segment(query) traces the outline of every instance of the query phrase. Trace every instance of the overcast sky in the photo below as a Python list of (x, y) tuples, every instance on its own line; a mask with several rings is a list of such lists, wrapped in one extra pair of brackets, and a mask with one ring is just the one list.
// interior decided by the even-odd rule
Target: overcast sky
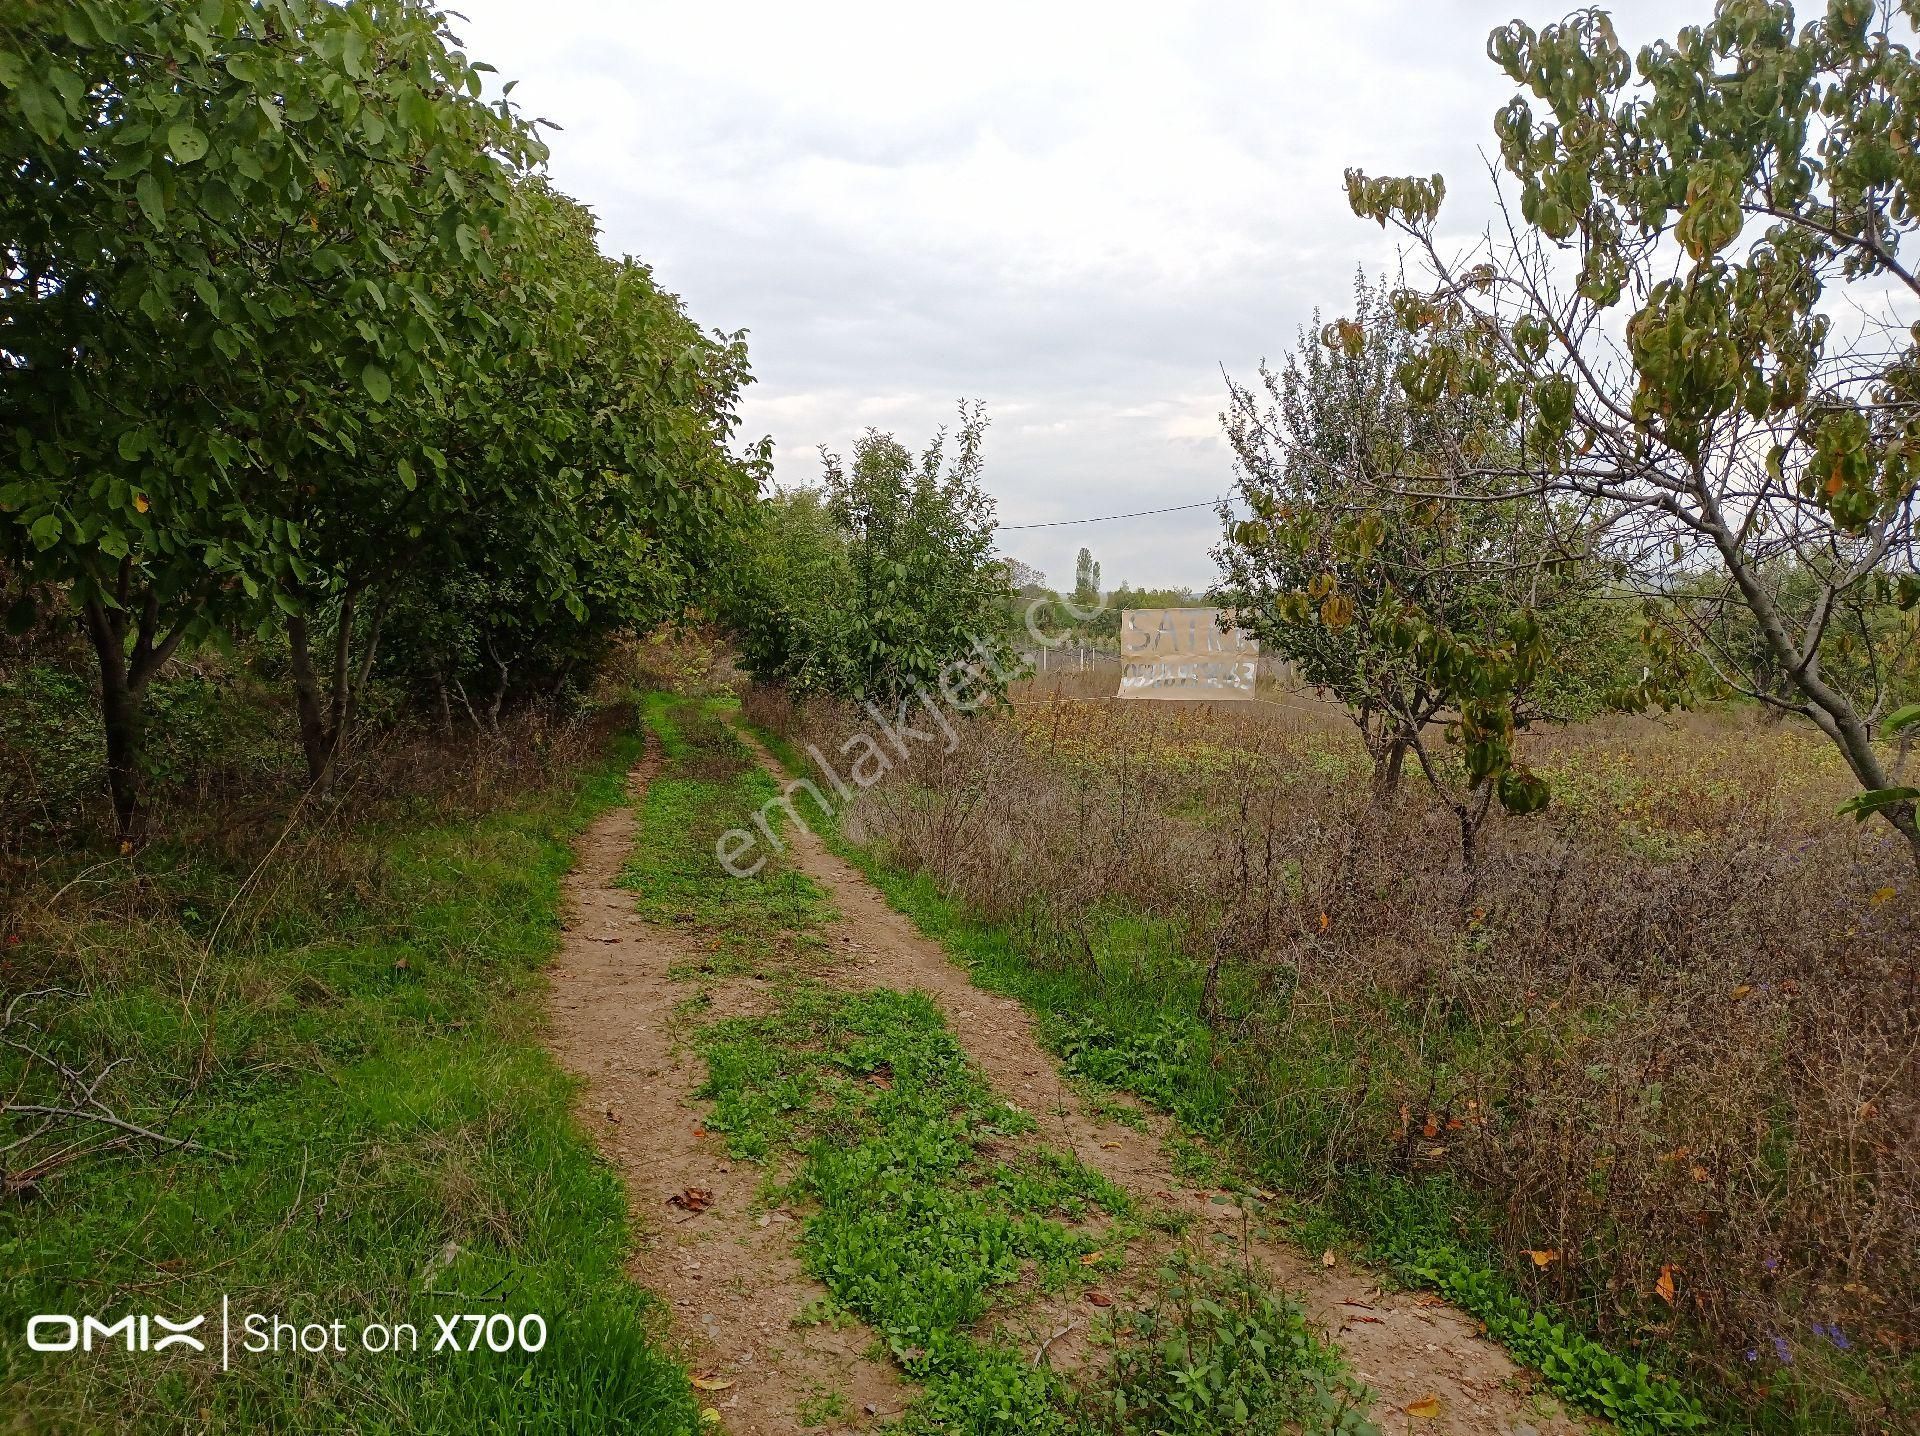
[[(974, 3), (656, 4), (649, 0), (455, 0), (469, 52), (520, 82), (514, 98), (564, 128), (549, 135), (555, 181), (599, 214), (606, 250), (642, 256), (708, 327), (748, 329), (757, 381), (747, 403), (747, 430), (773, 435), (780, 482), (811, 482), (820, 443), (844, 451), (867, 425), (890, 430), (917, 449), (965, 395), (988, 404), (987, 481), (1004, 524), (1024, 524), (1196, 502), (1224, 492), (1232, 470), (1218, 427), (1223, 367), (1239, 376), (1286, 349), (1315, 308), (1342, 313), (1356, 264), (1375, 272), (1396, 262), (1391, 238), (1346, 209), (1342, 172), (1447, 174), (1449, 225), (1466, 234), (1484, 225), (1490, 192), (1479, 155), (1512, 88), (1484, 54), (1487, 31), (1517, 13), (1535, 25), (1560, 17), (1567, 0), (1349, 0), (1345, 3)], [(1217, 522), (1204, 510), (1158, 518), (1005, 532), (1001, 547), (1066, 587), (1082, 542), (1101, 560), (1105, 584), (1208, 584)], [(1711, 0), (1636, 0), (1613, 7), (1630, 48), (1708, 15)]]

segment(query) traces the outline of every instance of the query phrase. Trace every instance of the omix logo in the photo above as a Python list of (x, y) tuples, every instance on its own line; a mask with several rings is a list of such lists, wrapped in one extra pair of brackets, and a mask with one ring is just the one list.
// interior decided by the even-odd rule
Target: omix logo
[(126, 1351), (160, 1351), (179, 1344), (203, 1352), (206, 1348), (202, 1341), (190, 1334), (207, 1320), (204, 1314), (178, 1322), (163, 1316), (130, 1313), (109, 1324), (91, 1315), (80, 1317), (64, 1314), (38, 1314), (30, 1317), (27, 1324), (27, 1343), (32, 1350), (44, 1352), (70, 1352), (77, 1349), (92, 1352), (97, 1341), (103, 1345), (124, 1344)]

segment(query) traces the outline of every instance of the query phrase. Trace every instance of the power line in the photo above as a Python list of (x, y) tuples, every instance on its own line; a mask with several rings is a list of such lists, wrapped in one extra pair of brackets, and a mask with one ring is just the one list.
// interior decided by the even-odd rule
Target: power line
[(1211, 508), (1224, 501), (1221, 497), (1205, 501), (1137, 512), (1023, 524), (997, 524), (995, 528), (1002, 531), (1023, 530), (1075, 525), (1157, 515), (1203, 508)]

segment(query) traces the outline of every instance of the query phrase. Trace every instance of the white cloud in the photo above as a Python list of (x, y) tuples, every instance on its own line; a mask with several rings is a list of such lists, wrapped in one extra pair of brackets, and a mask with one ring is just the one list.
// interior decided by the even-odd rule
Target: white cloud
[[(1519, 9), (1537, 24), (1560, 15), (1499, 0), (1376, 0), (1340, 5), (1254, 3), (682, 4), (609, 0), (460, 0), (457, 27), (473, 54), (496, 65), (527, 110), (565, 126), (551, 137), (555, 180), (601, 216), (608, 250), (638, 253), (712, 327), (750, 329), (756, 374), (747, 427), (774, 435), (781, 480), (811, 478), (818, 443), (841, 449), (870, 424), (921, 444), (963, 395), (989, 404), (988, 481), (1009, 524), (1145, 509), (1212, 497), (1231, 472), (1217, 429), (1221, 365), (1238, 374), (1286, 349), (1315, 306), (1340, 311), (1357, 264), (1376, 271), (1395, 262), (1390, 239), (1346, 209), (1343, 169), (1448, 175), (1450, 218), (1470, 233), (1487, 213), (1479, 150), (1491, 144), (1491, 116), (1513, 90), (1483, 53), (1487, 31)], [(1080, 543), (1092, 545), (1109, 582), (1206, 584), (1215, 524), (1205, 511), (1151, 521), (1008, 533), (1006, 550), (1064, 580)], [(1614, 8), (1630, 46), (1706, 16), (1708, 1), (1637, 0)]]

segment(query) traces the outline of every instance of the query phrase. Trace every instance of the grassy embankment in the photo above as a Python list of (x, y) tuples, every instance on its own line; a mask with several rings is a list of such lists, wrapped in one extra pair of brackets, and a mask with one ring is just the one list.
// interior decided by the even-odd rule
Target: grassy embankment
[[(565, 764), (543, 784), (456, 819), (402, 803), (367, 814), (346, 834), (301, 830), (250, 879), (214, 845), (161, 843), (121, 863), (72, 864), (80, 901), (44, 905), (9, 952), (8, 993), (53, 986), (67, 991), (20, 1002), (12, 1036), (89, 1073), (121, 1062), (100, 1092), (119, 1114), (212, 1149), (160, 1151), (128, 1141), (34, 1179), (15, 1162), (117, 1134), (78, 1122), (8, 1160), (19, 1187), (0, 1202), (0, 1403), (20, 1430), (693, 1431), (699, 1421), (685, 1375), (649, 1345), (650, 1300), (621, 1271), (631, 1236), (622, 1188), (573, 1123), (569, 1083), (540, 1042), (541, 969), (556, 948), (558, 904), (575, 834), (622, 795), (638, 741), (629, 734)], [(230, 1371), (211, 1353), (36, 1355), (20, 1336), (30, 1312), (208, 1314), (213, 1331), (225, 1295), (237, 1330)], [(340, 1321), (352, 1349), (365, 1322), (410, 1323), (421, 1333), (418, 1354), (243, 1352), (245, 1312), (301, 1323)], [(538, 1353), (478, 1351), (435, 1351), (434, 1314), (539, 1313), (548, 1333)], [(52, 1078), (15, 1048), (0, 1057), (0, 1087), (24, 1101)]]

